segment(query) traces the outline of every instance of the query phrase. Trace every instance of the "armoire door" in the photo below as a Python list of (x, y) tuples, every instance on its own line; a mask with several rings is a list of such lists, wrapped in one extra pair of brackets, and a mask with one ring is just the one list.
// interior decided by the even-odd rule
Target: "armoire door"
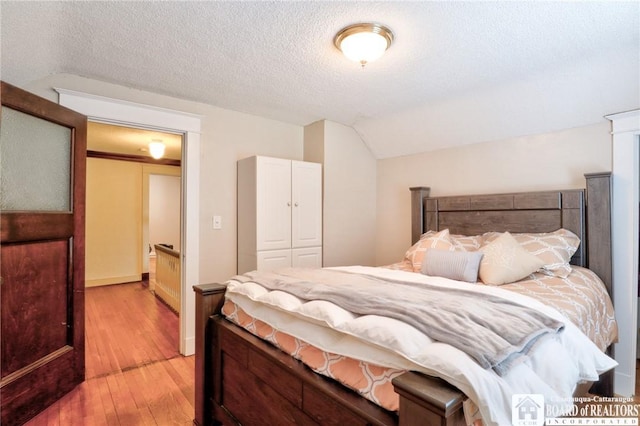
[(86, 136), (86, 117), (54, 103), (2, 82), (0, 89), (1, 102), (0, 123), (0, 391), (1, 416), (0, 423), (4, 426), (21, 424), (54, 402), (84, 380), (84, 255)]
[(291, 225), (292, 231), (292, 248), (307, 247), (320, 247), (322, 243), (322, 164), (308, 162), (296, 161), (292, 161), (291, 175), (292, 201)]
[(266, 157), (256, 157), (256, 163), (257, 175), (255, 184), (257, 188), (256, 199), (257, 243), (257, 251), (286, 249), (291, 247), (291, 160)]

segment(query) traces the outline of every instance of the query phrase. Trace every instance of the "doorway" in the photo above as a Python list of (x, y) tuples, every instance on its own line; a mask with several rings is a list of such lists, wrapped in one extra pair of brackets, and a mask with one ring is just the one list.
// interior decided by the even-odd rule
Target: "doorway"
[(145, 240), (148, 247), (148, 253), (144, 256), (148, 263), (149, 278), (148, 284), (151, 291), (174, 312), (180, 316), (181, 277), (180, 270), (181, 234), (181, 177), (178, 170), (162, 169), (158, 167), (146, 166), (143, 170), (143, 217), (147, 219), (145, 229), (147, 233)]
[[(170, 221), (163, 223), (163, 229), (173, 238), (164, 242), (180, 247), (180, 208), (181, 204), (180, 187), (181, 169), (180, 165), (182, 136), (89, 121), (87, 128), (87, 201), (86, 286), (90, 287), (131, 282), (148, 279), (150, 249), (153, 245), (149, 237), (150, 220), (154, 212), (150, 214), (149, 200), (153, 195), (148, 182), (153, 173), (158, 176), (165, 175), (177, 178), (176, 193), (155, 195), (161, 198), (174, 197), (165, 201), (172, 206), (161, 210), (173, 213)], [(147, 148), (151, 141), (167, 145), (162, 159), (152, 159)], [(159, 186), (158, 191), (164, 190)]]
[(92, 120), (110, 123), (123, 124), (131, 127), (164, 131), (183, 135), (182, 164), (182, 212), (183, 218), (181, 264), (181, 311), (185, 314), (180, 316), (180, 354), (191, 355), (195, 353), (195, 297), (191, 287), (199, 283), (199, 180), (200, 158), (200, 138), (201, 118), (197, 115), (84, 93), (57, 88), (60, 104), (85, 114)]

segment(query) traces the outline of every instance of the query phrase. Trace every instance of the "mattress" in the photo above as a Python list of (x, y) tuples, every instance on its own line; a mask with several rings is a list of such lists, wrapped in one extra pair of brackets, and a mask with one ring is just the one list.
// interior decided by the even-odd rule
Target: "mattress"
[(403, 369), (388, 368), (334, 353), (324, 351), (304, 341), (272, 327), (268, 324), (250, 316), (232, 301), (226, 300), (222, 309), (223, 315), (232, 322), (240, 326), (255, 335), (269, 342), (284, 352), (301, 361), (315, 372), (335, 380), (372, 402), (390, 411), (398, 411), (399, 397), (393, 388), (391, 380), (407, 371)]
[[(497, 377), (492, 372), (483, 370), (461, 352), (437, 342), (431, 342), (426, 350), (418, 354), (405, 350), (411, 343), (396, 341), (396, 334), (409, 336), (413, 331), (399, 332), (398, 324), (384, 325), (379, 318), (360, 318), (363, 324), (369, 323), (373, 325), (360, 336), (327, 327), (316, 319), (302, 318), (296, 312), (298, 302), (286, 296), (276, 302), (281, 295), (271, 294), (250, 284), (241, 284), (231, 281), (227, 294), (227, 302), (223, 311), (228, 318), (301, 360), (318, 372), (341, 382), (370, 400), (390, 410), (397, 410), (397, 397), (392, 390), (391, 379), (407, 370), (419, 371), (445, 379), (463, 391), (472, 400), (465, 406), (469, 420), (476, 406), (486, 424), (501, 424), (510, 420), (505, 395), (512, 393), (543, 393), (549, 398), (561, 399), (570, 397), (578, 382), (596, 380), (599, 374), (615, 366), (615, 362), (600, 352), (617, 338), (617, 330), (610, 301), (602, 284), (595, 274), (583, 268), (577, 268), (565, 279), (534, 274), (525, 280), (499, 288), (458, 282), (399, 270), (392, 268), (367, 268), (363, 267), (335, 268), (399, 279), (436, 281), (439, 285), (464, 286), (474, 290), (500, 294), (509, 299), (538, 308), (570, 324), (559, 338), (545, 343), (529, 361), (520, 365), (507, 377)], [(364, 343), (371, 331), (380, 329), (389, 328), (388, 347), (384, 348), (380, 340)], [(329, 307), (327, 322), (338, 324), (344, 319), (329, 316), (340, 311)], [(548, 365), (541, 354), (554, 352), (554, 365)]]

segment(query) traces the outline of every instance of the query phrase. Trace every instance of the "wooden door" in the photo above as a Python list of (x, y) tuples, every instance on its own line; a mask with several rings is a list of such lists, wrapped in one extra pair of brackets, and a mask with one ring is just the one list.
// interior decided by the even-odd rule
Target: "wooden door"
[(84, 226), (86, 150), (86, 117), (68, 109), (2, 82), (0, 89), (2, 108), (0, 119), (0, 342), (0, 384), (1, 422), (2, 426), (21, 424), (64, 395), (84, 380)]

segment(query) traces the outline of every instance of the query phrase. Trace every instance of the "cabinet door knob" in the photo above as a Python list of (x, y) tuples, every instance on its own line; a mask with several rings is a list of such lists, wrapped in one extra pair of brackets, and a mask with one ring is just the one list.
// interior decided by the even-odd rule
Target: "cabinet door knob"
[(294, 206), (297, 207), (299, 205), (297, 201), (295, 204), (294, 202)]
[(291, 202), (287, 202), (287, 206), (291, 206)]

